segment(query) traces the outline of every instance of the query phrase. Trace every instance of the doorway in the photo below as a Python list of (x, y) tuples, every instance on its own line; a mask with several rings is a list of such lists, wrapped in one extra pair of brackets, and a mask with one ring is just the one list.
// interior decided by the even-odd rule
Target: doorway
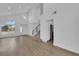
[(50, 40), (53, 44), (54, 38), (54, 36), (53, 33), (54, 35), (53, 26), (51, 23), (50, 25)]

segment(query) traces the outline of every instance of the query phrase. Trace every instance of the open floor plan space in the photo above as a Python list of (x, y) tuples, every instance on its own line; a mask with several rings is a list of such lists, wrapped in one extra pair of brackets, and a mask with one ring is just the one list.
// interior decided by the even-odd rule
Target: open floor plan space
[(0, 56), (79, 56), (79, 3), (74, 3), (76, 4), (72, 3), (0, 3)]
[(45, 43), (40, 40), (40, 39), (26, 35), (24, 35), (22, 36), (13, 37), (7, 38), (1, 38), (0, 41), (0, 55), (3, 56), (66, 56), (64, 55), (69, 56), (74, 56), (72, 55), (77, 56), (78, 56), (78, 54), (64, 50), (55, 46), (53, 46), (51, 42)]

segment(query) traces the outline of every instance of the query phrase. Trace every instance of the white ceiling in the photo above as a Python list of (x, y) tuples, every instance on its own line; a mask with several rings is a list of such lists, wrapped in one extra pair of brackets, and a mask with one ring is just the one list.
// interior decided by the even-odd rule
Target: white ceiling
[(38, 5), (40, 4), (38, 3), (0, 3), (0, 16), (7, 15), (8, 14), (19, 13), (26, 12), (26, 13), (30, 11), (32, 9)]

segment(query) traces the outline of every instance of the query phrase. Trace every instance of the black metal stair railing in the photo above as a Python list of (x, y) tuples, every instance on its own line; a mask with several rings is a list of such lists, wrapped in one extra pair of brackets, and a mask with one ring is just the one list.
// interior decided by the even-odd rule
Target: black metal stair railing
[(32, 34), (33, 35), (35, 36), (36, 35), (40, 32), (40, 24), (39, 24), (33, 29)]

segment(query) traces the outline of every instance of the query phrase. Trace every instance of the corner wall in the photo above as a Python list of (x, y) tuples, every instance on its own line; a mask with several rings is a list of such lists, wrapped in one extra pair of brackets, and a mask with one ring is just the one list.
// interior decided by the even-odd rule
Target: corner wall
[[(54, 24), (53, 22), (54, 26), (54, 45), (60, 47), (71, 51), (77, 53), (79, 53), (79, 4), (44, 4), (44, 12), (46, 13), (43, 14), (44, 18), (45, 21), (44, 22), (47, 20), (53, 18), (54, 20)], [(49, 33), (47, 24), (49, 23), (45, 23), (45, 25), (42, 24), (44, 26), (40, 29), (42, 29), (42, 34), (41, 32), (42, 37), (42, 41), (43, 39), (44, 41), (49, 39)], [(57, 14), (53, 15), (52, 16), (52, 12), (55, 12), (53, 11), (57, 11)], [(45, 26), (45, 29), (43, 29), (44, 27)]]

